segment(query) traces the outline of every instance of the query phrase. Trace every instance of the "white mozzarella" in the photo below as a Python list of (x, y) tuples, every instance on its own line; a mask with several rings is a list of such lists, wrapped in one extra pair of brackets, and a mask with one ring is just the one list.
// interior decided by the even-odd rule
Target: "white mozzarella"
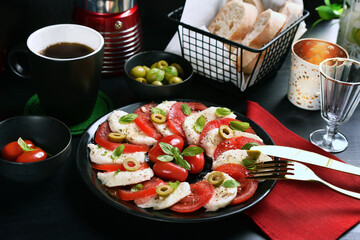
[(183, 129), (188, 142), (190, 144), (198, 145), (199, 143), (200, 133), (196, 132), (194, 128), (195, 124), (197, 120), (200, 116), (204, 116), (205, 118), (205, 125), (209, 122), (216, 119), (225, 118), (236, 118), (236, 115), (232, 113), (226, 116), (219, 116), (215, 114), (216, 110), (219, 107), (210, 107), (202, 111), (194, 113), (187, 117), (185, 119), (182, 126)]
[[(160, 132), (161, 135), (164, 136), (174, 135), (174, 132), (168, 127), (167, 122), (161, 123), (154, 123), (153, 121), (153, 124), (157, 131)], [(158, 108), (162, 110), (166, 113), (166, 119), (168, 114), (168, 113), (172, 105), (176, 103), (176, 101), (163, 101), (163, 102), (157, 105), (156, 108)]]
[(149, 201), (143, 202), (142, 203), (137, 205), (138, 206), (142, 208), (151, 208), (151, 207), (155, 210), (159, 210), (167, 208), (173, 205), (191, 193), (190, 184), (187, 182), (181, 182), (177, 188), (168, 196), (164, 198), (158, 197), (149, 198)]
[(146, 168), (139, 170), (135, 171), (105, 172), (99, 172), (98, 171), (97, 176), (102, 183), (103, 184), (109, 187), (122, 186), (124, 186), (132, 184), (136, 184), (150, 179), (154, 176), (154, 171), (150, 168)]
[(140, 163), (145, 162), (145, 158), (146, 152), (145, 152), (123, 153), (119, 158), (114, 160), (111, 156), (112, 156), (113, 151), (108, 150), (99, 146), (100, 145), (91, 144), (91, 142), (88, 146), (90, 150), (90, 160), (95, 163), (100, 164), (122, 164), (125, 159), (130, 157), (134, 158), (140, 162)]
[[(221, 185), (216, 187), (215, 187), (213, 195), (209, 201), (204, 207), (207, 211), (215, 211), (226, 206), (236, 197), (237, 193), (237, 187), (227, 188)], [(227, 174), (226, 173), (222, 173), (225, 177), (224, 181), (233, 180), (235, 180)], [(211, 172), (206, 175), (205, 174), (204, 180), (207, 180), (208, 175), (212, 173)]]
[(125, 140), (130, 143), (151, 146), (157, 143), (157, 140), (153, 138), (148, 136), (143, 132), (141, 130), (134, 122), (124, 124), (119, 122), (120, 118), (128, 113), (121, 111), (115, 110), (109, 115), (108, 120), (111, 131), (120, 133), (125, 135)]
[[(231, 163), (241, 164), (243, 159), (244, 159), (248, 158), (247, 151), (247, 150), (236, 149), (234, 150), (229, 150), (222, 153), (213, 163), (212, 168), (215, 169), (215, 168), (224, 164)], [(268, 156), (264, 154), (261, 153), (259, 157), (256, 161), (256, 162), (260, 162), (271, 161), (272, 159)]]

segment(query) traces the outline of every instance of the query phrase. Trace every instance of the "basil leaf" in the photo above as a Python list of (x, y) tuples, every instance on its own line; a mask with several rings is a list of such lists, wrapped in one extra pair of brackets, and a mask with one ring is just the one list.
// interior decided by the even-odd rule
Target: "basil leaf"
[(180, 181), (177, 180), (176, 182), (168, 182), (167, 184), (173, 188), (174, 191), (180, 184)]
[(164, 162), (169, 162), (173, 160), (174, 158), (174, 156), (168, 155), (161, 155), (157, 157), (158, 160)]
[(183, 151), (181, 155), (186, 156), (195, 156), (204, 152), (204, 151), (201, 147), (191, 146), (193, 147), (188, 147), (185, 149)]
[(122, 171), (119, 169), (115, 172), (114, 171), (114, 176), (115, 176), (120, 172)]
[(194, 126), (194, 130), (198, 133), (201, 133), (204, 127), (205, 127), (206, 121), (205, 117), (203, 115), (199, 117), (196, 121)]
[(128, 114), (127, 114), (121, 117), (119, 120), (120, 123), (130, 123), (138, 117), (138, 115), (134, 113), (130, 113)]
[(251, 148), (251, 147), (255, 146), (259, 146), (259, 144), (255, 142), (249, 142), (251, 143), (246, 143), (245, 146), (244, 144), (242, 148), (241, 146), (241, 150), (250, 150)]
[(121, 158), (120, 157), (123, 152), (125, 148), (126, 147), (122, 144), (118, 146), (113, 152), (111, 158), (114, 160), (119, 159), (117, 158)]
[(151, 113), (161, 114), (165, 116), (166, 116), (166, 112), (163, 110), (159, 108), (156, 108), (152, 107), (151, 109)]
[(248, 129), (250, 126), (251, 125), (247, 122), (235, 121), (230, 121), (229, 124), (230, 128), (234, 130), (240, 131), (244, 131)]
[(241, 186), (239, 185), (241, 184), (237, 181), (233, 179), (229, 180), (227, 180), (222, 183), (222, 186), (226, 188), (233, 188)]
[(138, 184), (136, 184), (136, 185), (132, 187), (130, 191), (133, 192), (137, 192), (143, 189), (143, 185), (140, 183)]
[(241, 163), (246, 169), (256, 169), (255, 162), (255, 160), (249, 159), (243, 159)]
[(179, 149), (177, 147), (173, 147), (172, 150), (172, 152), (175, 158), (176, 164), (186, 169), (187, 170), (191, 170), (191, 167), (189, 163), (184, 159), (180, 153)]
[(159, 142), (159, 145), (164, 153), (166, 154), (173, 155), (172, 150), (174, 147), (171, 145), (167, 143), (163, 142)]
[(217, 108), (215, 114), (218, 116), (226, 116), (231, 114), (232, 113), (233, 113), (231, 110), (225, 107), (221, 107), (223, 108)]
[(192, 113), (192, 110), (191, 109), (187, 104), (183, 103), (181, 107), (184, 114), (188, 116)]
[(18, 141), (18, 144), (22, 150), (26, 152), (35, 150), (33, 149), (20, 137), (19, 136), (17, 143)]

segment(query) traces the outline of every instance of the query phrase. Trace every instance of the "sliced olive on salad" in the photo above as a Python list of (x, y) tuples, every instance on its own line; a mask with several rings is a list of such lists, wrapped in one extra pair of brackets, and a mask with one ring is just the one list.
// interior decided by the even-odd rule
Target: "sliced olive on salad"
[(225, 125), (221, 125), (219, 128), (219, 134), (221, 138), (225, 140), (226, 139), (232, 138), (234, 136), (234, 132), (229, 126)]
[(137, 159), (130, 157), (128, 158), (127, 158), (123, 161), (123, 165), (126, 170), (131, 171), (135, 171), (139, 169), (140, 167), (140, 163)]
[(158, 195), (158, 196), (162, 197), (166, 197), (172, 193), (174, 189), (169, 185), (165, 184), (163, 185), (159, 185), (161, 186), (156, 187), (156, 192)]
[(162, 114), (158, 113), (153, 113), (152, 115), (151, 113), (151, 118), (152, 122), (160, 124), (165, 122), (166, 120), (166, 116)]
[(110, 141), (115, 142), (121, 142), (125, 140), (126, 136), (124, 134), (113, 132), (112, 132), (108, 134), (108, 136), (110, 140)]
[(207, 181), (211, 184), (216, 187), (216, 186), (220, 186), (223, 182), (225, 178), (222, 172), (217, 171), (213, 171), (215, 172), (210, 173), (208, 177), (207, 176)]

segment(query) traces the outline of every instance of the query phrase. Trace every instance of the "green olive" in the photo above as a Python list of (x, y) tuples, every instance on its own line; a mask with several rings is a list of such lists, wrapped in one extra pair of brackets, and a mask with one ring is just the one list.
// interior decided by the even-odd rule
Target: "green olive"
[(160, 185), (157, 187), (156, 188), (156, 192), (158, 195), (158, 196), (162, 197), (166, 197), (171, 194), (174, 190), (172, 189), (174, 188), (169, 185), (165, 184), (164, 185)]
[(234, 136), (234, 132), (229, 126), (225, 125), (221, 125), (219, 128), (219, 134), (222, 139), (228, 139), (233, 137)]
[(154, 85), (161, 86), (163, 85), (161, 81), (155, 81), (150, 84)]
[(213, 171), (215, 172), (210, 173), (207, 178), (207, 181), (211, 184), (216, 187), (216, 186), (220, 186), (223, 182), (225, 178), (222, 172), (217, 171)]
[(150, 70), (151, 69), (147, 66), (145, 65), (142, 66), (146, 71), (147, 74)]
[(249, 158), (253, 160), (257, 160), (261, 154), (261, 151), (257, 150), (247, 150), (247, 154)]
[(152, 67), (150, 68), (157, 68), (162, 69), (162, 70), (168, 66), (168, 63), (166, 61), (162, 60), (161, 60), (157, 62), (156, 62), (150, 66)]
[(184, 71), (182, 67), (182, 66), (177, 63), (172, 63), (171, 66), (173, 66), (177, 69), (178, 75), (178, 76), (182, 78), (184, 75)]
[(171, 77), (169, 81), (169, 84), (176, 84), (182, 82), (182, 79), (179, 77)]
[(112, 132), (108, 134), (108, 136), (110, 140), (110, 141), (115, 142), (121, 142), (125, 140), (126, 136), (124, 134)]
[(164, 114), (157, 113), (153, 113), (152, 115), (151, 113), (151, 118), (152, 122), (160, 124), (165, 122), (166, 120), (166, 116), (162, 115)]
[(165, 80), (169, 82), (169, 80), (173, 77), (177, 77), (178, 75), (177, 69), (173, 66), (169, 66), (164, 69), (165, 73)]
[(146, 79), (148, 83), (153, 83), (151, 82), (157, 81), (161, 82), (164, 78), (165, 72), (163, 70), (156, 68), (152, 68), (146, 75)]
[(140, 167), (140, 163), (137, 159), (130, 157), (128, 158), (127, 158), (123, 161), (123, 165), (126, 170), (131, 171), (135, 171), (139, 169)]
[(140, 66), (135, 66), (137, 67), (132, 68), (130, 72), (130, 76), (134, 77), (132, 78), (137, 78), (142, 77), (143, 79), (146, 75), (146, 69), (144, 67)]
[(142, 77), (137, 77), (139, 78), (135, 78), (135, 80), (141, 83), (147, 83), (146, 79)]

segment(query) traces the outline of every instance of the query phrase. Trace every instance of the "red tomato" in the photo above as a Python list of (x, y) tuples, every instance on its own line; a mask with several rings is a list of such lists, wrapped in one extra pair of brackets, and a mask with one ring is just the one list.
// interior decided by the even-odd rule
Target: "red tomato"
[[(203, 168), (205, 163), (204, 154), (202, 153), (199, 154), (194, 156), (183, 156), (184, 159), (190, 164), (191, 168), (190, 173), (195, 174), (197, 174), (201, 172)], [(195, 145), (189, 145), (189, 147), (198, 147)]]
[[(1, 154), (2, 158), (3, 158), (10, 161), (15, 161), (18, 156), (24, 152), (20, 146), (19, 147), (18, 141), (14, 141), (9, 143), (2, 149)], [(24, 140), (27, 145), (32, 148), (35, 148), (35, 145), (29, 140)]]
[(182, 128), (182, 124), (187, 116), (187, 115), (183, 113), (182, 108), (182, 104), (185, 103), (193, 110), (191, 111), (201, 111), (207, 108), (206, 106), (201, 103), (195, 102), (178, 102), (174, 104), (173, 104), (170, 109), (168, 115), (168, 127), (177, 135), (181, 136), (185, 139), (185, 134)]
[(163, 162), (159, 161), (154, 164), (153, 169), (155, 175), (163, 179), (174, 181), (178, 181), (182, 182), (186, 180), (188, 176), (188, 171), (182, 167), (179, 166), (171, 162)]
[(171, 210), (182, 213), (186, 213), (195, 211), (199, 209), (209, 202), (212, 196), (214, 191), (214, 187), (213, 185), (206, 181), (200, 181), (189, 185), (191, 188), (191, 194), (187, 196), (178, 202), (174, 205), (170, 207)]
[[(225, 125), (229, 126), (229, 122), (233, 121), (237, 121), (241, 122), (241, 121), (236, 119), (230, 118), (220, 118), (222, 119), (217, 119), (213, 120), (206, 124), (202, 131), (200, 135), (199, 141), (200, 143), (205, 136), (207, 132), (216, 128), (220, 128), (220, 126)], [(243, 132), (246, 132), (255, 134), (254, 130), (250, 127), (248, 129)]]
[(39, 148), (35, 148), (34, 150), (30, 151), (25, 151), (16, 158), (16, 162), (23, 162), (21, 163), (30, 162), (34, 162), (43, 160), (47, 158), (47, 156), (46, 152)]
[(156, 106), (158, 105), (154, 103), (151, 103), (144, 105), (135, 110), (134, 113), (138, 115), (138, 116), (134, 121), (139, 128), (147, 135), (157, 140), (161, 140), (162, 136), (157, 130), (154, 126), (151, 120), (151, 108)]
[(223, 152), (234, 149), (241, 149), (245, 144), (254, 142), (259, 144), (262, 145), (263, 145), (263, 143), (254, 139), (240, 136), (241, 137), (236, 137), (225, 140), (219, 143), (219, 144), (215, 150), (214, 153), (214, 158), (212, 159), (216, 160)]
[(106, 121), (99, 126), (96, 132), (94, 140), (98, 144), (102, 147), (108, 150), (112, 151), (122, 144), (125, 146), (123, 153), (130, 153), (142, 151), (146, 152), (151, 148), (148, 146), (144, 145), (140, 145), (124, 143), (118, 143), (110, 141), (108, 134), (112, 132), (109, 126), (109, 123)]
[(179, 136), (175, 135), (171, 135), (169, 136), (164, 137), (149, 151), (148, 155), (149, 159), (154, 163), (158, 162), (159, 161), (157, 158), (158, 156), (166, 154), (162, 151), (162, 150), (159, 144), (159, 142), (162, 142), (167, 143), (174, 147), (177, 147), (181, 153), (182, 150), (184, 145), (184, 140)]
[(241, 203), (249, 199), (253, 196), (257, 189), (258, 183), (256, 180), (252, 179), (246, 179), (248, 172), (248, 171), (245, 167), (240, 164), (230, 163), (219, 166), (213, 170), (216, 171), (220, 171), (226, 173), (240, 183), (240, 185), (237, 189), (237, 193), (236, 197), (232, 200), (231, 204), (234, 205)]
[[(94, 169), (103, 171), (107, 171), (108, 172), (120, 170), (121, 171), (127, 171), (123, 165), (124, 164), (101, 164), (91, 163), (91, 167)], [(148, 164), (144, 162), (145, 163), (140, 163), (140, 166), (138, 170), (145, 169), (145, 168), (149, 168), (149, 166)]]
[(156, 190), (157, 186), (165, 184), (165, 182), (159, 178), (155, 177), (154, 177), (149, 180), (141, 183), (142, 185), (142, 190), (136, 191), (138, 192), (133, 192), (131, 191), (131, 187), (126, 188), (122, 188), (117, 191), (117, 196), (121, 199), (125, 201), (135, 200), (135, 199), (153, 196), (157, 195)]

